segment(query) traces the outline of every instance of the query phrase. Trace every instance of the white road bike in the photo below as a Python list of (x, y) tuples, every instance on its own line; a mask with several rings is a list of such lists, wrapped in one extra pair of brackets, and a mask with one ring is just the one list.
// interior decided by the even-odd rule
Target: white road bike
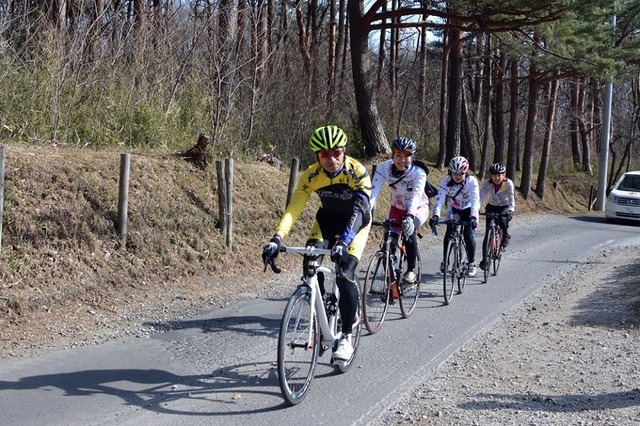
[[(283, 314), (278, 343), (277, 368), (280, 387), (285, 401), (292, 406), (304, 401), (312, 382), (317, 361), (328, 349), (335, 350), (342, 335), (342, 323), (338, 307), (339, 293), (336, 281), (338, 267), (334, 264), (334, 270), (320, 265), (322, 255), (330, 255), (331, 250), (309, 246), (305, 247), (286, 247), (282, 246), (280, 252), (298, 253), (310, 257), (305, 268), (303, 279), (289, 299)], [(362, 328), (362, 311), (360, 289), (357, 281), (355, 284), (358, 289), (358, 306), (352, 332), (352, 343), (354, 351), (351, 359), (344, 361), (331, 358), (331, 363), (338, 373), (345, 373), (353, 366), (360, 340)], [(268, 259), (264, 269), (269, 265), (274, 272), (279, 273), (280, 269), (275, 265), (274, 259)], [(324, 283), (332, 281), (331, 288), (325, 290)]]

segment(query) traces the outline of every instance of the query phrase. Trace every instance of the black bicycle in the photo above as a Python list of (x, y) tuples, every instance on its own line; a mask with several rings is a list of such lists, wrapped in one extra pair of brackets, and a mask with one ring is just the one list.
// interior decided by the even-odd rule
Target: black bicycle
[[(365, 325), (370, 334), (374, 334), (380, 330), (385, 319), (388, 310), (388, 306), (398, 300), (402, 316), (407, 319), (416, 308), (421, 286), (421, 264), (419, 247), (417, 251), (416, 268), (416, 281), (412, 283), (403, 282), (403, 275), (406, 271), (406, 256), (404, 236), (395, 237), (396, 233), (392, 232), (393, 228), (399, 227), (400, 223), (390, 220), (386, 220), (382, 222), (373, 221), (371, 225), (384, 227), (384, 235), (379, 249), (374, 255), (369, 264), (366, 274), (363, 287), (363, 317)], [(392, 245), (397, 247), (397, 254), (392, 253)]]
[(503, 235), (502, 230), (498, 224), (498, 217), (508, 217), (508, 214), (503, 214), (486, 212), (479, 214), (489, 217), (489, 224), (485, 232), (488, 234), (483, 247), (484, 284), (488, 281), (490, 270), (493, 269), (493, 276), (497, 275), (498, 272), (503, 251), (502, 243)]
[(458, 289), (457, 293), (461, 294), (464, 288), (468, 271), (468, 261), (465, 241), (460, 229), (463, 226), (468, 226), (470, 222), (462, 221), (455, 217), (447, 220), (441, 220), (432, 228), (435, 235), (437, 235), (437, 224), (447, 224), (452, 226), (452, 230), (451, 237), (448, 242), (443, 263), (443, 287), (445, 304), (448, 305), (451, 301), (456, 283)]

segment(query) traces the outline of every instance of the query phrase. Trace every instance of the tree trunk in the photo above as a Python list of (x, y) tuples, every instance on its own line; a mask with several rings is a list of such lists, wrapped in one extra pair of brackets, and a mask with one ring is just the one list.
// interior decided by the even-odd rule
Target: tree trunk
[(494, 146), (494, 153), (493, 158), (494, 162), (502, 162), (504, 159), (505, 133), (505, 113), (504, 109), (505, 95), (505, 80), (506, 68), (508, 63), (506, 53), (500, 50), (498, 63), (496, 68), (495, 87), (495, 93), (493, 96), (493, 112), (494, 130), (493, 134)]
[(485, 72), (484, 74), (486, 81), (483, 87), (484, 89), (482, 95), (484, 99), (483, 105), (484, 115), (483, 127), (484, 131), (482, 135), (482, 155), (479, 173), (480, 176), (484, 176), (486, 172), (489, 156), (488, 149), (489, 143), (492, 133), (491, 129), (492, 113), (491, 101), (492, 91), (492, 78), (491, 41), (491, 37), (488, 35), (485, 56)]
[[(427, 113), (426, 109), (427, 101), (426, 103), (427, 93), (427, 66), (428, 54), (427, 35), (428, 33), (426, 28), (422, 28), (420, 36), (420, 57), (419, 80), (418, 86), (419, 104), (419, 113), (421, 117), (426, 117)], [(426, 128), (421, 129), (426, 133)], [(424, 119), (423, 124), (427, 121)]]
[(453, 157), (460, 154), (461, 144), (460, 138), (461, 134), (462, 79), (462, 49), (463, 45), (462, 41), (463, 35), (460, 30), (454, 29), (450, 31), (449, 56), (448, 91), (448, 108), (447, 123), (446, 146), (446, 162), (450, 161)]
[(391, 149), (389, 143), (386, 139), (375, 101), (371, 85), (367, 79), (370, 70), (368, 40), (369, 31), (365, 25), (361, 25), (364, 7), (363, 0), (348, 0), (348, 11), (351, 34), (350, 41), (354, 89), (362, 140), (365, 146), (365, 154), (369, 158), (382, 153), (389, 153)]
[(584, 81), (581, 81), (579, 85), (578, 92), (577, 112), (578, 124), (578, 129), (582, 146), (582, 157), (581, 159), (582, 169), (591, 175), (593, 174), (591, 163), (590, 139), (585, 124), (585, 109), (586, 85)]
[(437, 163), (437, 167), (441, 169), (445, 166), (446, 154), (446, 133), (448, 94), (447, 88), (448, 86), (449, 48), (450, 38), (449, 30), (444, 31), (443, 49), (441, 71), (441, 76), (440, 109), (439, 132), (439, 147)]
[(550, 83), (550, 89), (549, 102), (545, 121), (546, 125), (541, 158), (540, 166), (537, 179), (536, 188), (536, 193), (540, 199), (543, 199), (544, 191), (544, 185), (548, 168), (551, 143), (552, 142), (555, 117), (557, 106), (557, 96), (559, 81), (557, 78), (557, 72), (556, 72), (553, 79)]
[(509, 129), (507, 153), (507, 177), (515, 182), (516, 171), (518, 170), (518, 142), (519, 120), (519, 63), (517, 59), (513, 59), (511, 63), (510, 106), (510, 112)]
[(461, 139), (461, 155), (467, 158), (470, 164), (470, 168), (474, 171), (477, 171), (476, 165), (475, 152), (473, 148), (474, 144), (471, 130), (470, 119), (468, 111), (467, 98), (466, 91), (463, 85), (461, 92)]
[(529, 83), (528, 106), (524, 145), (522, 173), (520, 191), (524, 199), (528, 198), (531, 190), (533, 167), (533, 162), (535, 135), (535, 131), (537, 122), (538, 104), (538, 98), (539, 84), (537, 80), (538, 75), (537, 66), (531, 63), (530, 68)]
[(579, 142), (578, 119), (578, 104), (579, 78), (574, 80), (570, 81), (571, 86), (570, 91), (570, 106), (569, 111), (570, 115), (569, 126), (569, 131), (573, 164), (577, 167), (580, 163), (580, 159), (581, 159)]

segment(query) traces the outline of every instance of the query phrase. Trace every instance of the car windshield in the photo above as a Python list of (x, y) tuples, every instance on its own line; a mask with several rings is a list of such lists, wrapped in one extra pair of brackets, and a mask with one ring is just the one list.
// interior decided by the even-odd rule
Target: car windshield
[(625, 175), (625, 176), (618, 186), (617, 190), (628, 191), (633, 191), (640, 192), (640, 175)]

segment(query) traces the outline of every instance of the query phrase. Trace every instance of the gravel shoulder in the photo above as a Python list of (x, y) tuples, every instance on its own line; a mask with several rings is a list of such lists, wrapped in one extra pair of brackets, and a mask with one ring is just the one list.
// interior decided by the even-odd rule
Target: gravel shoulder
[(607, 249), (549, 283), (487, 327), (438, 368), (434, 375), (407, 392), (405, 396), (372, 425), (376, 426), (394, 424), (448, 425), (640, 425), (640, 247)]

